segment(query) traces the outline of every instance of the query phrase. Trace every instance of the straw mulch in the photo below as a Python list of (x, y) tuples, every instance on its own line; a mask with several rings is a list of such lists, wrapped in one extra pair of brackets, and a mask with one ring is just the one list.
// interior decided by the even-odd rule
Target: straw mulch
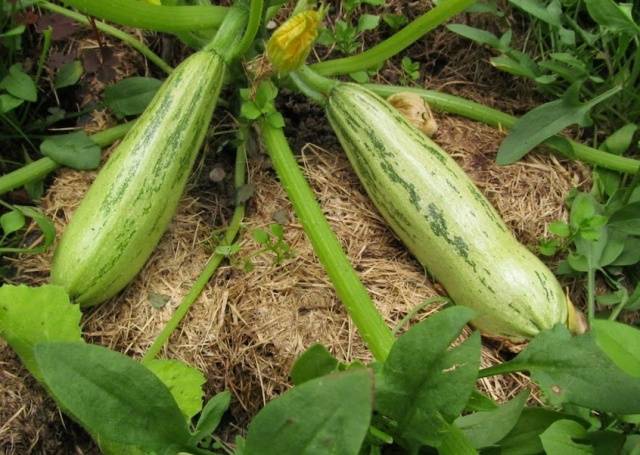
[[(252, 159), (249, 168), (250, 180), (256, 189), (241, 234), (241, 250), (236, 260), (220, 269), (173, 338), (164, 356), (183, 360), (207, 373), (207, 396), (227, 388), (234, 396), (228, 431), (239, 431), (255, 411), (288, 387), (287, 374), (295, 358), (313, 343), (322, 343), (343, 361), (372, 359), (337, 298), (265, 156)], [(230, 157), (216, 156), (202, 163), (171, 227), (143, 271), (121, 295), (86, 315), (84, 331), (89, 340), (138, 358), (150, 344), (202, 268), (211, 251), (211, 230), (223, 227), (230, 213), (229, 175), (223, 183), (210, 183), (206, 172), (213, 166), (228, 164)], [(416, 305), (443, 292), (393, 236), (364, 193), (334, 139), (326, 137), (298, 148), (299, 159), (331, 224), (389, 326), (393, 326)], [(547, 222), (566, 216), (563, 200), (570, 188), (586, 183), (586, 167), (543, 154), (535, 154), (516, 165), (498, 168), (493, 161), (502, 134), (493, 129), (459, 118), (438, 116), (440, 128), (435, 140), (454, 156), (494, 204), (520, 240), (532, 247), (545, 232)], [(44, 453), (94, 453), (92, 445), (68, 419), (63, 418), (5, 345), (0, 346), (0, 448), (7, 454)], [(43, 202), (44, 211), (54, 219), (60, 234), (96, 174), (64, 170), (58, 173)], [(266, 253), (253, 257), (254, 270), (245, 273), (241, 263), (260, 249), (251, 236), (252, 229), (268, 227), (274, 216), (280, 221), (286, 216), (285, 237), (296, 256), (277, 265), (272, 254)], [(50, 254), (17, 259), (18, 282), (46, 283), (51, 258)], [(507, 400), (528, 384), (524, 377), (482, 379), (481, 387), (498, 400)], [(483, 363), (487, 366), (502, 357), (498, 345), (486, 342)], [(149, 302), (153, 294), (169, 297), (169, 304), (157, 310)], [(424, 310), (418, 317), (425, 317), (438, 307)], [(292, 136), (292, 144), (298, 143), (302, 133)], [(312, 120), (327, 129), (322, 117)]]

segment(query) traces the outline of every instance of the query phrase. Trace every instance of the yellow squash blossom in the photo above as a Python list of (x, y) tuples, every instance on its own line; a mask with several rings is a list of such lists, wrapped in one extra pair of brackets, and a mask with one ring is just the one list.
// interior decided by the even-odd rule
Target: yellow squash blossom
[(280, 73), (287, 73), (300, 67), (305, 61), (318, 34), (318, 29), (323, 15), (317, 11), (309, 10), (297, 14), (290, 18), (277, 29), (268, 41), (266, 49), (268, 58), (273, 67)]

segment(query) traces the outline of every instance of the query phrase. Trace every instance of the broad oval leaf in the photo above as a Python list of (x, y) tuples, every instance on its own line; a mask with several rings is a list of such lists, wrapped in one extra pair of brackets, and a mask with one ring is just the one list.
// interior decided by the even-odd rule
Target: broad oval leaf
[(56, 74), (54, 78), (54, 86), (58, 89), (63, 88), (74, 85), (78, 82), (84, 71), (82, 64), (79, 60), (74, 60), (69, 62), (62, 66)]
[(584, 0), (590, 16), (600, 25), (614, 32), (632, 34), (640, 34), (640, 26), (633, 20), (632, 13), (633, 4), (629, 3), (625, 4), (619, 4), (611, 0)]
[(609, 226), (632, 235), (640, 235), (640, 202), (635, 202), (625, 206), (611, 215), (609, 222)]
[(530, 392), (526, 390), (519, 394), (512, 400), (502, 405), (495, 409), (488, 411), (478, 412), (460, 417), (455, 420), (455, 424), (464, 434), (474, 448), (478, 449), (492, 446), (507, 436), (517, 423), (528, 398)]
[(553, 329), (542, 332), (530, 342), (526, 349), (511, 361), (501, 365), (499, 371), (510, 371), (525, 370), (530, 372), (533, 380), (539, 385), (551, 403), (557, 405), (568, 403), (594, 410), (624, 415), (631, 414), (640, 414), (640, 379), (631, 376), (621, 369), (600, 349), (592, 332), (577, 336), (572, 336), (564, 325), (556, 325)]
[(9, 68), (9, 73), (0, 82), (0, 87), (6, 90), (13, 96), (26, 101), (35, 102), (37, 99), (37, 88), (35, 83), (31, 77), (24, 72), (20, 63), (16, 63)]
[(105, 90), (104, 100), (106, 105), (120, 118), (131, 115), (136, 115), (142, 113), (150, 102), (155, 94), (162, 84), (162, 81), (153, 78), (141, 77), (130, 77), (108, 87)]
[(562, 98), (539, 106), (530, 111), (518, 120), (500, 146), (497, 157), (497, 162), (500, 166), (514, 163), (523, 157), (536, 146), (560, 132), (569, 126), (575, 124), (585, 124), (590, 110), (599, 103), (619, 92), (620, 87), (615, 87), (585, 103), (579, 102), (577, 95), (579, 87), (574, 84)]
[(295, 387), (280, 397), (267, 404), (250, 423), (247, 436), (245, 455), (318, 455), (330, 453), (334, 455), (358, 455), (368, 429), (372, 411), (372, 382), (371, 373), (365, 369), (353, 369), (348, 371), (321, 377)]
[(312, 346), (301, 355), (295, 362), (290, 375), (294, 385), (299, 385), (310, 380), (329, 374), (336, 370), (339, 364), (338, 360), (332, 356), (326, 348), (322, 344), (317, 344)]
[(99, 346), (82, 343), (48, 342), (35, 346), (35, 358), (48, 389), (64, 410), (72, 416), (99, 440), (103, 439), (118, 444), (133, 445), (141, 448), (161, 451), (173, 445), (186, 446), (190, 436), (185, 419), (170, 392), (155, 374), (138, 362), (124, 355)]
[(640, 378), (640, 352), (638, 349), (640, 346), (640, 330), (625, 324), (606, 320), (593, 320), (591, 324), (598, 345), (609, 357), (617, 366), (628, 374), (635, 377)]
[(81, 170), (88, 170), (95, 169), (100, 165), (101, 151), (100, 146), (90, 139), (88, 135), (83, 131), (78, 131), (71, 133), (62, 135), (52, 136), (46, 139), (41, 143), (40, 147), (41, 153), (62, 165)]
[(500, 455), (536, 455), (543, 452), (543, 447), (540, 439), (540, 435), (555, 422), (561, 420), (577, 420), (576, 417), (542, 408), (536, 407), (524, 409), (518, 422), (508, 435), (498, 443), (500, 450)]
[(194, 416), (202, 410), (202, 403), (204, 392), (202, 388), (206, 381), (204, 375), (197, 369), (177, 360), (161, 359), (153, 359), (145, 363), (145, 366), (155, 374), (169, 390), (188, 422)]
[(383, 366), (377, 386), (377, 409), (384, 415), (398, 422), (398, 436), (411, 451), (424, 444), (437, 445), (441, 442), (442, 417), (450, 423), (464, 408), (474, 387), (480, 360), (480, 337), (477, 332), (460, 345), (450, 349), (451, 344), (457, 339), (464, 326), (472, 319), (474, 312), (467, 308), (459, 306), (443, 310), (413, 327), (395, 342)]
[(594, 453), (591, 446), (576, 442), (574, 439), (584, 439), (587, 435), (586, 429), (580, 424), (572, 420), (560, 420), (555, 422), (543, 433), (540, 436), (545, 453), (552, 455), (585, 455)]
[(42, 376), (34, 357), (33, 351), (36, 344), (49, 341), (82, 341), (80, 325), (81, 312), (78, 306), (71, 304), (69, 297), (62, 287), (51, 285), (44, 285), (40, 287), (28, 287), (24, 285), (16, 286), (5, 284), (0, 289), (0, 334), (18, 355), (25, 366), (34, 377), (41, 381)]

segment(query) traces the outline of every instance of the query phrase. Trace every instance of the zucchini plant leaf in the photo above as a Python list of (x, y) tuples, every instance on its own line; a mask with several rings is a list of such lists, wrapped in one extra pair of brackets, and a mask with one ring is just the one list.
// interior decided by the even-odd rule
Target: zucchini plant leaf
[(171, 446), (185, 447), (190, 437), (186, 420), (169, 391), (156, 375), (140, 363), (124, 355), (106, 348), (81, 342), (48, 342), (35, 345), (35, 358), (48, 390), (64, 410), (72, 416), (98, 440), (105, 440), (118, 444), (133, 445), (142, 449), (162, 451)]
[(576, 442), (575, 439), (584, 439), (587, 435), (586, 429), (579, 423), (572, 420), (560, 420), (553, 423), (548, 429), (543, 432), (540, 436), (545, 453), (552, 454), (575, 455), (590, 455), (594, 453), (591, 446)]
[(83, 131), (78, 131), (71, 133), (62, 135), (52, 136), (46, 139), (41, 143), (40, 148), (41, 153), (62, 165), (81, 170), (88, 170), (95, 169), (100, 165), (101, 151), (100, 146), (90, 139), (88, 135)]
[(461, 429), (474, 448), (478, 449), (492, 446), (507, 436), (517, 423), (528, 398), (530, 392), (526, 390), (519, 394), (512, 400), (492, 410), (473, 413), (457, 418), (454, 423), (457, 427)]
[(196, 444), (212, 434), (218, 426), (224, 414), (229, 407), (231, 400), (231, 395), (228, 391), (224, 391), (217, 394), (207, 402), (203, 410), (197, 423), (195, 431), (191, 438), (191, 443)]
[(596, 319), (591, 323), (597, 345), (601, 348), (618, 367), (633, 377), (640, 378), (640, 352), (637, 350), (640, 345), (640, 330), (628, 325), (613, 321)]
[(528, 370), (533, 380), (540, 386), (549, 401), (554, 405), (571, 404), (599, 411), (625, 415), (640, 413), (640, 381), (619, 368), (598, 346), (595, 335), (591, 332), (578, 336), (572, 337), (567, 328), (559, 324), (552, 329), (542, 332), (514, 359), (497, 367), (498, 372)]
[(580, 102), (578, 96), (581, 84), (576, 82), (570, 87), (562, 98), (539, 106), (530, 111), (518, 120), (500, 146), (497, 157), (497, 164), (504, 165), (515, 163), (523, 157), (537, 145), (559, 133), (570, 125), (577, 124), (584, 126), (589, 123), (589, 112), (594, 106), (612, 96), (619, 91), (621, 87), (615, 87), (585, 103)]
[(71, 304), (69, 297), (62, 287), (51, 285), (45, 285), (38, 287), (16, 286), (5, 284), (0, 289), (0, 337), (4, 338), (10, 346), (18, 355), (25, 366), (36, 379), (42, 382), (42, 375), (35, 360), (33, 351), (35, 344), (50, 341), (82, 341), (80, 324), (81, 314), (79, 306)]
[(177, 360), (161, 359), (154, 359), (145, 363), (145, 366), (155, 374), (163, 383), (168, 388), (183, 414), (188, 421), (202, 410), (202, 404), (204, 393), (202, 388), (206, 381), (204, 375), (197, 369)]
[(524, 408), (518, 421), (508, 435), (497, 444), (499, 446), (501, 455), (536, 455), (542, 453), (544, 450), (540, 439), (540, 435), (555, 422), (562, 420), (575, 420), (576, 418), (572, 416), (547, 409), (536, 407)]
[(114, 113), (119, 118), (142, 113), (146, 108), (162, 84), (162, 81), (153, 78), (141, 77), (130, 77), (110, 86), (105, 89), (104, 98), (104, 102)]
[(359, 368), (314, 379), (292, 389), (266, 405), (249, 424), (244, 454), (250, 455), (289, 455), (329, 453), (339, 455), (357, 455), (365, 438), (371, 418), (373, 397), (371, 372), (366, 369)]
[(477, 332), (455, 348), (449, 348), (475, 313), (466, 307), (453, 307), (442, 311), (413, 327), (395, 342), (380, 372), (377, 388), (377, 409), (384, 415), (397, 421), (398, 439), (403, 441), (409, 450), (414, 450), (425, 444), (436, 446), (441, 442), (442, 418), (449, 423), (464, 409), (474, 387), (480, 360), (480, 337)]
[(305, 351), (295, 362), (290, 375), (294, 385), (299, 385), (310, 380), (329, 374), (336, 370), (339, 364), (338, 360), (332, 356), (326, 348), (320, 344), (315, 344)]

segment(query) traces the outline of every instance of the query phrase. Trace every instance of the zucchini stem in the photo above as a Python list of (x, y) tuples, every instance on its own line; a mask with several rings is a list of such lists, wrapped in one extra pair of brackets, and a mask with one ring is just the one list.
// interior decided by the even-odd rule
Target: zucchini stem
[(145, 1), (133, 0), (65, 0), (66, 4), (70, 5), (85, 14), (114, 22), (121, 25), (170, 33), (219, 28), (222, 23), (229, 8), (211, 5), (185, 6), (156, 6)]
[(316, 253), (335, 289), (338, 296), (356, 325), (362, 338), (378, 361), (385, 361), (394, 341), (393, 335), (378, 311), (368, 293), (351, 264), (325, 217), (290, 148), (282, 129), (273, 127), (263, 118), (259, 123), (260, 132), (273, 166)]
[(229, 63), (233, 59), (238, 56), (239, 44), (239, 40), (246, 24), (248, 13), (246, 9), (240, 6), (233, 6), (228, 12), (225, 19), (210, 43), (203, 48), (204, 51), (214, 51), (223, 58), (225, 62)]
[[(226, 256), (214, 252), (206, 263), (204, 268), (165, 326), (145, 353), (141, 361), (144, 364), (155, 358), (160, 352), (198, 298)], [(234, 185), (237, 190), (245, 184), (246, 178), (246, 150), (249, 133), (247, 126), (241, 126), (238, 132), (240, 143), (237, 149), (234, 174)], [(220, 246), (231, 245), (239, 232), (245, 212), (245, 203), (237, 203), (235, 209)]]
[[(112, 36), (122, 41), (143, 55), (166, 73), (170, 74), (174, 69), (159, 56), (141, 42), (131, 35), (117, 28), (100, 21), (95, 21), (96, 27), (103, 32)], [(37, 4), (42, 8), (58, 14), (66, 16), (84, 25), (90, 26), (90, 20), (85, 16), (63, 7), (52, 3), (48, 1), (41, 1)], [(112, 2), (100, 0), (105, 6)], [(84, 2), (72, 1), (67, 1), (71, 4)]]
[(237, 57), (241, 56), (248, 51), (253, 43), (258, 32), (259, 31), (262, 19), (264, 7), (264, 0), (251, 0), (249, 11), (249, 15), (246, 29), (241, 39), (236, 48), (235, 53)]
[[(8, 192), (34, 181), (41, 179), (61, 166), (49, 157), (43, 157), (9, 173), (0, 176), (0, 196)], [(124, 136), (136, 121), (130, 121), (116, 126), (90, 136), (91, 140), (103, 148), (113, 143)]]
[(383, 63), (408, 47), (427, 33), (475, 3), (477, 0), (448, 0), (439, 2), (437, 6), (419, 17), (389, 38), (359, 55), (325, 61), (312, 65), (312, 69), (324, 76), (348, 74), (368, 69)]
[(319, 96), (328, 97), (331, 91), (339, 82), (325, 77), (319, 74), (304, 64), (299, 70), (292, 74), (294, 80), (302, 91), (306, 88), (311, 90), (311, 92), (317, 94), (310, 97), (317, 100)]
[[(519, 118), (500, 111), (463, 98), (435, 91), (416, 88), (397, 86), (390, 86), (375, 84), (366, 84), (365, 86), (379, 95), (385, 98), (399, 92), (407, 92), (416, 93), (429, 103), (430, 107), (436, 110), (448, 113), (455, 114), (501, 129), (511, 129)], [(561, 136), (554, 136), (543, 143), (551, 148), (564, 155), (562, 146), (567, 139), (570, 144), (574, 155), (567, 157), (577, 159), (607, 169), (623, 173), (636, 174), (640, 173), (640, 160), (614, 155), (565, 138)]]

